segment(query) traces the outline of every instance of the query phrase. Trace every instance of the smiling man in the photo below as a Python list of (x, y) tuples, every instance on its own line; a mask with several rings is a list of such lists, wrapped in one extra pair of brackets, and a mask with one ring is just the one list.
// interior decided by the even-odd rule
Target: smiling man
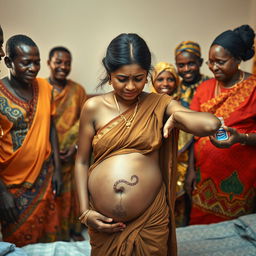
[[(199, 84), (204, 81), (209, 79), (209, 77), (200, 73), (200, 68), (204, 60), (201, 57), (201, 50), (199, 44), (195, 42), (191, 41), (183, 41), (176, 47), (175, 52), (175, 58), (177, 70), (179, 75), (182, 79), (180, 86), (178, 88), (178, 96), (180, 99), (180, 103), (185, 107), (189, 108), (194, 95)], [(184, 185), (185, 181), (185, 177), (187, 177), (186, 172), (189, 167), (189, 151), (191, 160), (193, 159), (193, 148), (191, 144), (193, 140), (193, 136), (185, 132), (181, 131), (179, 135), (178, 147), (179, 151), (178, 165), (179, 179), (177, 183), (177, 198), (175, 206), (176, 226), (183, 226), (188, 224), (188, 219), (189, 199), (185, 193), (185, 187)], [(186, 188), (186, 191), (189, 192), (189, 188)]]
[(200, 73), (200, 68), (204, 60), (201, 57), (201, 52), (199, 44), (195, 42), (191, 41), (183, 41), (176, 47), (175, 52), (175, 58), (177, 70), (179, 75), (181, 76), (182, 80), (180, 87), (180, 101), (182, 105), (189, 108), (190, 103), (194, 95), (195, 91), (199, 84), (204, 81), (209, 79), (209, 77)]
[(2, 128), (2, 135), (0, 144), (0, 219), (2, 226), (3, 240), (21, 246), (32, 243), (54, 241), (58, 239), (58, 229), (59, 225), (55, 195), (59, 195), (61, 185), (57, 138), (53, 118), (55, 111), (54, 104), (52, 104), (52, 87), (43, 79), (36, 78), (40, 68), (40, 56), (38, 47), (32, 39), (24, 35), (15, 35), (8, 40), (6, 44), (6, 52), (5, 63), (9, 71), (9, 76), (0, 81), (0, 117)]
[(76, 193), (74, 185), (74, 169), (76, 146), (78, 138), (79, 120), (83, 104), (87, 98), (85, 90), (81, 85), (67, 78), (71, 70), (71, 66), (72, 58), (71, 53), (66, 47), (54, 47), (49, 54), (48, 65), (50, 69), (50, 75), (47, 81), (54, 87), (54, 99), (57, 109), (57, 113), (55, 117), (57, 130), (60, 146), (60, 156), (62, 163), (62, 170), (63, 184), (60, 197), (58, 200), (58, 207), (60, 210), (60, 217), (62, 221), (61, 231), (63, 239), (68, 240), (71, 238), (74, 240), (82, 240), (81, 231), (81, 225), (77, 218), (79, 214), (78, 204), (76, 200)]

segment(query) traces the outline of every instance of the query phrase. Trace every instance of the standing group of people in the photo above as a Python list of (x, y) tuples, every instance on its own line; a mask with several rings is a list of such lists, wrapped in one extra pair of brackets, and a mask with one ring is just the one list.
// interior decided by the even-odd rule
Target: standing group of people
[(79, 214), (79, 208), (74, 180), (74, 166), (80, 113), (86, 98), (86, 93), (82, 86), (66, 78), (71, 70), (72, 55), (66, 48), (60, 47), (53, 48), (50, 52), (48, 63), (51, 72), (48, 79), (36, 78), (40, 68), (40, 55), (38, 47), (32, 39), (24, 35), (16, 35), (7, 40), (5, 54), (2, 48), (3, 42), (3, 32), (1, 28), (1, 54), (9, 71), (9, 76), (4, 78), (0, 82), (0, 211), (1, 229), (3, 240), (14, 243), (18, 246), (39, 242), (49, 242), (59, 240), (69, 241), (70, 239), (79, 240), (83, 239), (81, 232), (82, 227), (77, 218)]
[[(114, 89), (110, 92), (88, 99), (82, 86), (67, 78), (70, 71), (72, 58), (70, 51), (63, 47), (55, 47), (50, 52), (48, 62), (51, 73), (47, 79), (36, 78), (40, 68), (39, 49), (31, 38), (21, 35), (14, 36), (7, 40), (5, 62), (11, 74), (0, 81), (0, 214), (4, 241), (13, 242), (19, 246), (37, 242), (48, 242), (58, 240), (81, 239), (81, 223), (88, 227), (92, 251), (91, 255), (160, 255), (177, 255), (175, 227), (190, 224), (212, 223), (255, 212), (256, 162), (253, 157), (256, 149), (255, 76), (240, 70), (239, 63), (253, 57), (254, 32), (247, 24), (234, 30), (228, 30), (217, 37), (211, 45), (207, 63), (215, 78), (210, 79), (199, 72), (203, 62), (199, 45), (191, 41), (184, 41), (175, 48), (175, 59), (177, 71), (173, 65), (163, 62), (157, 64), (151, 73), (151, 53), (145, 41), (136, 34), (120, 34), (111, 41), (102, 62), (107, 73), (98, 86), (108, 84)], [(221, 126), (218, 116), (223, 118), (228, 139), (221, 141), (214, 136)], [(151, 78), (154, 93), (147, 93), (142, 90)], [(0, 38), (3, 44), (3, 34), (1, 29)], [(5, 57), (2, 47), (0, 56)]]
[[(184, 226), (190, 224), (208, 224), (233, 219), (242, 215), (254, 213), (256, 209), (256, 196), (255, 192), (256, 182), (256, 162), (252, 156), (255, 152), (255, 76), (239, 69), (240, 63), (250, 59), (254, 56), (254, 43), (255, 33), (247, 24), (232, 30), (225, 31), (214, 40), (209, 51), (209, 59), (206, 63), (213, 74), (214, 79), (200, 74), (200, 67), (203, 61), (198, 43), (190, 41), (185, 41), (178, 45), (175, 51), (177, 72), (174, 65), (167, 63), (158, 63), (154, 68), (152, 80), (153, 86), (158, 93), (166, 93), (179, 100), (182, 105), (196, 111), (210, 112), (224, 120), (229, 139), (220, 141), (213, 137), (197, 137), (181, 131), (179, 137), (178, 172), (178, 178), (176, 195), (175, 216), (177, 226)], [(170, 77), (171, 85), (161, 78), (165, 75)], [(177, 73), (183, 78), (180, 84), (177, 78)], [(162, 79), (161, 87), (157, 80)], [(172, 88), (172, 90), (163, 89), (159, 90), (161, 88)]]

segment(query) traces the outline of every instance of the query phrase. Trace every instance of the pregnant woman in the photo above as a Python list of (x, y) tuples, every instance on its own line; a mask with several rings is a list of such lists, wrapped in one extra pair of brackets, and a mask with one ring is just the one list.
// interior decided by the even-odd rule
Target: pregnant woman
[[(177, 128), (201, 136), (206, 136), (214, 134), (221, 124), (213, 114), (195, 112), (183, 107), (169, 96), (165, 94), (145, 93), (143, 89), (147, 81), (151, 67), (151, 55), (147, 45), (143, 39), (136, 34), (121, 34), (112, 40), (103, 59), (103, 64), (106, 70), (106, 76), (100, 85), (108, 83), (113, 87), (113, 91), (90, 99), (85, 103), (81, 116), (79, 142), (75, 173), (78, 190), (81, 214), (80, 221), (88, 226), (92, 250), (91, 255), (111, 256), (124, 255), (162, 255), (176, 255), (175, 228), (173, 210), (176, 184), (175, 169), (177, 149)], [(90, 166), (91, 152), (93, 152), (94, 163)]]

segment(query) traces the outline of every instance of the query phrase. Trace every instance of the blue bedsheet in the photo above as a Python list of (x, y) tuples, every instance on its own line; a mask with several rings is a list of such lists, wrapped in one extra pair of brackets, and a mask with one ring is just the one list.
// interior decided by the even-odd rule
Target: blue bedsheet
[(244, 216), (232, 221), (227, 221), (215, 224), (205, 225), (195, 225), (177, 229), (178, 253), (179, 256), (249, 256), (256, 256), (256, 214), (253, 214)]
[[(243, 216), (235, 220), (223, 222), (217, 224), (203, 225), (195, 225), (177, 229), (178, 253), (179, 256), (256, 256), (256, 214)], [(44, 244), (35, 244), (22, 247), (28, 256), (90, 256), (90, 246), (89, 241), (84, 241), (82, 242), (59, 242)]]

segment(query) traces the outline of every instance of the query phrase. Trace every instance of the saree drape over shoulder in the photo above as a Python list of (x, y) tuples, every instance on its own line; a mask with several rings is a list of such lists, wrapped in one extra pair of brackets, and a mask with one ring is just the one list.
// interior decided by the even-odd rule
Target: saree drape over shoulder
[(55, 108), (52, 99), (52, 87), (43, 79), (37, 79), (33, 85), (33, 99), (29, 102), (23, 102), (12, 94), (0, 80), (0, 120), (4, 135), (0, 140), (0, 178), (14, 197), (19, 213), (19, 218), (17, 223), (8, 223), (2, 222), (2, 226), (3, 240), (14, 243), (18, 246), (23, 246), (30, 243), (56, 240), (58, 224), (55, 201), (52, 193), (51, 184), (53, 169), (51, 157), (50, 130), (50, 123), (51, 117), (55, 112)]
[[(222, 221), (236, 218), (242, 215), (249, 214), (255, 211), (256, 193), (256, 147), (252, 146), (242, 145), (238, 143), (227, 149), (221, 149), (214, 146), (207, 136), (202, 138), (197, 138), (195, 144), (195, 154), (197, 177), (197, 188), (193, 193), (193, 205), (191, 215), (191, 224), (204, 224)], [(215, 79), (208, 80), (199, 87), (191, 104), (191, 109), (198, 111), (210, 112), (219, 117), (223, 117), (226, 126), (236, 128), (239, 133), (256, 133), (256, 76), (252, 76), (230, 89), (220, 88), (220, 94), (216, 96), (216, 88), (217, 84)]]
[[(77, 83), (69, 79), (61, 92), (54, 89), (54, 100), (56, 107), (56, 112), (55, 119), (60, 148), (61, 151), (68, 151), (75, 144), (77, 144), (78, 136), (80, 114), (84, 103), (87, 97), (84, 88)], [(74, 175), (75, 155), (66, 162), (62, 161), (62, 188), (60, 197), (57, 198), (57, 203), (61, 221), (61, 231), (63, 240), (70, 240), (70, 229), (74, 233), (81, 233), (81, 224), (78, 220), (79, 212), (79, 206), (74, 181)]]
[[(123, 232), (110, 234), (98, 232), (90, 228), (89, 231), (92, 250), (92, 255), (116, 256), (121, 255), (134, 255), (138, 256), (151, 255), (159, 255), (163, 256), (168, 255), (172, 256), (176, 255), (176, 239), (174, 217), (174, 204), (175, 198), (176, 176), (177, 138), (177, 129), (173, 130), (171, 136), (167, 139), (162, 139), (162, 132), (165, 110), (172, 97), (162, 94), (158, 94), (150, 93), (139, 104), (138, 111), (131, 127), (127, 129), (121, 115), (115, 118), (98, 131), (93, 140), (94, 159), (94, 163), (89, 170), (89, 175), (98, 164), (106, 159), (115, 155), (126, 154), (134, 152), (147, 154), (159, 149), (160, 163), (160, 167), (163, 177), (164, 183), (155, 200), (142, 215), (127, 224), (127, 226)], [(132, 115), (135, 107), (132, 107), (122, 114), (129, 119)]]

